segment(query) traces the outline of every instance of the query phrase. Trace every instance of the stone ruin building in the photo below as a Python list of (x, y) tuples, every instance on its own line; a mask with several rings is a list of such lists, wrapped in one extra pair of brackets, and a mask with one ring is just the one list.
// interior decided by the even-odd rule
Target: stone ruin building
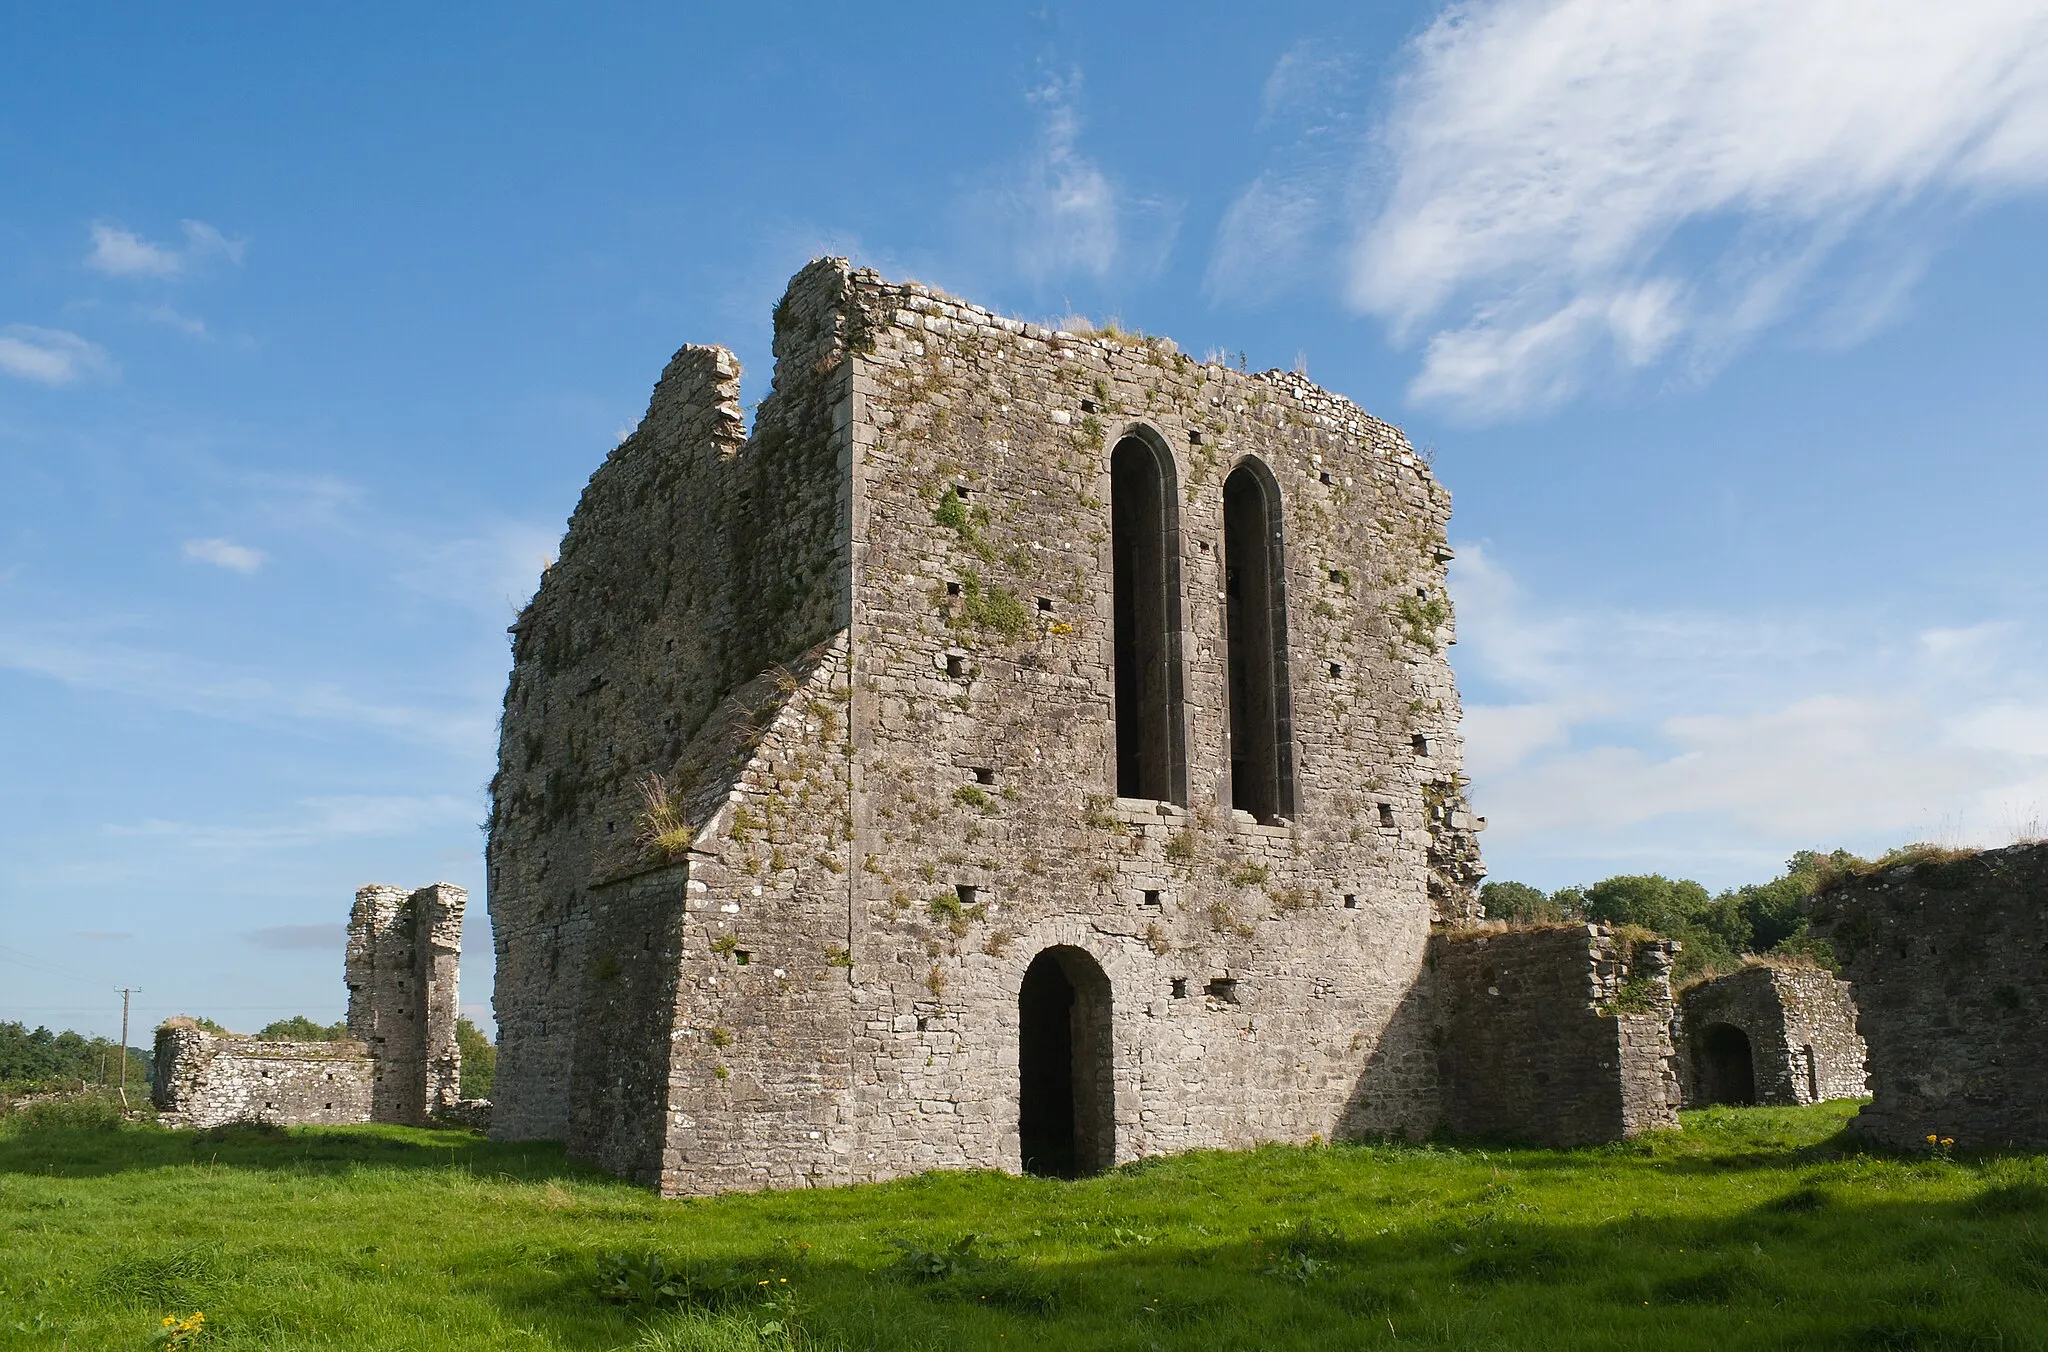
[(1819, 967), (1757, 961), (1733, 973), (1695, 984), (1681, 994), (1677, 1061), (1685, 1105), (1736, 1104), (1795, 1105), (1862, 1096), (1866, 1091), (1864, 1040), (1857, 1033), (1857, 1009), (1848, 984)]
[(774, 313), (775, 384), (745, 427), (737, 362), (722, 348), (685, 346), (663, 372), (643, 421), (591, 477), (554, 563), (516, 625), (487, 846), (500, 1035), (493, 1132), (504, 1138), (566, 1138), (572, 1154), (671, 1193), (885, 1178), (939, 1166), (1066, 1174), (1183, 1148), (1431, 1129), (1442, 1104), (1422, 967), (1431, 924), (1473, 915), (1477, 824), (1465, 805), (1446, 582), (1448, 496), (1399, 432), (1295, 374), (1233, 372), (1138, 335), (1055, 332), (825, 259), (798, 273)]
[(272, 1041), (211, 1031), (188, 1017), (170, 1019), (157, 1029), (152, 1068), (152, 1100), (172, 1124), (204, 1128), (242, 1120), (282, 1125), (381, 1122), (417, 1125), (440, 1119), (474, 1123), (487, 1116), (489, 1105), (460, 1098), (460, 1059), (455, 1030), (459, 1011), (457, 977), (466, 891), (452, 884), (438, 883), (413, 891), (375, 884), (358, 889), (348, 928), (345, 970), (348, 992), (347, 1037), (334, 1041)]
[(1668, 940), (1630, 942), (1605, 925), (1584, 924), (1526, 929), (1459, 929), (1437, 935), (1430, 952), (1445, 1092), (1444, 1122), (1461, 1134), (1555, 1146), (1610, 1142), (1647, 1130), (1677, 1127), (1680, 1094), (1670, 1030), (1674, 1007), (1670, 976), (1678, 945)]
[(1857, 1132), (1894, 1147), (1926, 1149), (1928, 1136), (1952, 1139), (1957, 1148), (2048, 1149), (2048, 1042), (2041, 1034), (2048, 1017), (2048, 844), (2025, 844), (1967, 855), (1937, 854), (1866, 876), (1847, 877), (1818, 892), (1811, 903), (1814, 931), (1830, 941), (1854, 987), (1861, 1034), (1867, 1041), (1870, 1101), (1852, 1123)]

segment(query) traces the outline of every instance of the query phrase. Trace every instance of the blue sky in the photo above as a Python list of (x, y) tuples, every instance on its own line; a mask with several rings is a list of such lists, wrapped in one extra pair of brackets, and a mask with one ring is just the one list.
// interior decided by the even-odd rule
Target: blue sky
[(288, 1012), (340, 1016), (339, 925), (357, 883), (453, 880), (473, 889), (464, 1003), (484, 1013), (490, 986), (479, 845), (511, 621), (588, 475), (639, 412), (667, 355), (685, 341), (731, 345), (765, 391), (769, 310), (789, 272), (832, 252), (1031, 318), (1108, 317), (1261, 367), (1296, 367), (1409, 430), (1451, 488), (1469, 761), (1492, 874), (1552, 886), (1652, 868), (1722, 885), (1768, 876), (1794, 848), (2004, 840), (2047, 831), (2048, 407), (2048, 3), (1478, 0), (1466, 5), (1243, 5), (448, 7), (0, 7), (0, 1016), (113, 1032), (125, 983), (142, 1024), (184, 1009), (246, 1029)]

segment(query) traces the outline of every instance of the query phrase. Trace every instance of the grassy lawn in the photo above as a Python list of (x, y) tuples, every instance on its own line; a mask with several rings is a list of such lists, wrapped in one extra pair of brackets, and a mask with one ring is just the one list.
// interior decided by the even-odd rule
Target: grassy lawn
[(141, 1127), (0, 1126), (0, 1348), (147, 1348), (165, 1316), (205, 1312), (200, 1348), (1307, 1349), (1417, 1345), (1501, 1348), (2048, 1348), (2048, 1158), (1907, 1159), (1860, 1153), (1837, 1134), (1854, 1103), (1803, 1109), (1719, 1109), (1687, 1115), (1684, 1130), (1626, 1146), (1566, 1152), (1386, 1145), (1189, 1154), (1073, 1183), (945, 1173), (882, 1186), (670, 1202), (565, 1164), (553, 1148), (491, 1144), (464, 1133), (370, 1127), (182, 1134)]

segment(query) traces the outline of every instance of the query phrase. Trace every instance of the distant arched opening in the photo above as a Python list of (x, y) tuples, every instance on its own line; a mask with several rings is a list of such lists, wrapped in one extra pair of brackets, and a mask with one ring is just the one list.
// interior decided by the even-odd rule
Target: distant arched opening
[(1709, 1104), (1752, 1105), (1756, 1102), (1755, 1078), (1751, 1040), (1743, 1030), (1725, 1022), (1707, 1025), (1699, 1034), (1694, 1053), (1694, 1069), (1701, 1100)]
[(1113, 1166), (1115, 1147), (1114, 1092), (1110, 982), (1094, 959), (1079, 947), (1059, 946), (1041, 951), (1027, 969), (1019, 994), (1020, 1032), (1020, 1134), (1023, 1172), (1056, 1177), (1073, 1177), (1100, 1172)]
[(1164, 449), (1145, 437), (1130, 434), (1117, 443), (1111, 458), (1111, 524), (1113, 565), (1115, 720), (1118, 796), (1187, 803), (1181, 713), (1178, 512), (1172, 463)]
[(1231, 805), (1265, 822), (1294, 815), (1290, 693), (1287, 656), (1282, 525), (1278, 487), (1262, 463), (1247, 458), (1229, 475), (1224, 484), (1224, 552)]

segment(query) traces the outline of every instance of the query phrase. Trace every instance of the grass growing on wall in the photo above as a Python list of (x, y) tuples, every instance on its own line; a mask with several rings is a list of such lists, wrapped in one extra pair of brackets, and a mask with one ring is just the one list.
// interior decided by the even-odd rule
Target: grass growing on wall
[(2048, 1160), (1865, 1156), (1835, 1138), (1853, 1103), (1803, 1109), (1718, 1109), (1687, 1115), (1685, 1131), (1626, 1146), (1565, 1152), (1395, 1145), (1286, 1148), (1180, 1156), (1073, 1183), (949, 1173), (881, 1186), (672, 1202), (566, 1165), (552, 1147), (487, 1143), (464, 1133), (385, 1128), (235, 1129), (195, 1134), (57, 1118), (0, 1125), (0, 1347), (144, 1348), (167, 1317), (206, 1316), (194, 1348), (1307, 1349), (1414, 1346), (1492, 1348), (2036, 1348), (2048, 1346)]

